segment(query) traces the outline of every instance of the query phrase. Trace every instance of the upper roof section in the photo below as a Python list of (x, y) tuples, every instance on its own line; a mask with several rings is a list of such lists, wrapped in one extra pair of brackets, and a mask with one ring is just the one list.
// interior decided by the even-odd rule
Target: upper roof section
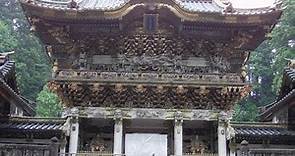
[[(236, 0), (166, 0), (20, 0), (24, 7), (31, 7), (31, 10), (27, 10), (33, 14), (40, 13), (44, 12), (44, 15), (59, 14), (58, 18), (62, 18), (63, 16), (69, 18), (77, 18), (81, 17), (88, 18), (110, 18), (112, 19), (117, 18), (121, 18), (130, 12), (134, 9), (140, 7), (144, 7), (153, 10), (164, 8), (168, 9), (176, 15), (180, 17), (184, 20), (191, 21), (212, 21), (219, 20), (215, 17), (205, 18), (200, 16), (205, 13), (207, 17), (211, 14), (221, 16), (229, 16), (233, 17), (238, 16), (245, 16), (266, 15), (271, 14), (275, 12), (281, 12), (281, 1), (279, 2), (276, 0), (269, 0), (265, 1), (261, 0), (257, 2), (253, 0), (245, 2)], [(64, 11), (69, 12), (63, 15), (60, 13), (52, 13), (56, 11), (56, 12)], [(45, 10), (41, 10), (37, 12), (38, 8), (48, 8)], [(253, 21), (257, 21), (258, 16), (254, 19), (250, 19)], [(236, 20), (231, 17), (230, 21), (234, 22)], [(37, 9), (36, 11), (32, 11), (35, 9)]]
[[(23, 115), (27, 116), (31, 116), (35, 115), (35, 111), (33, 107), (34, 104), (30, 101), (21, 96), (19, 93), (17, 86), (16, 78), (15, 65), (13, 61), (9, 60), (9, 54), (11, 54), (14, 52), (10, 52), (6, 53), (0, 53), (0, 113), (1, 111), (0, 116), (2, 112), (6, 112), (3, 115), (10, 112), (8, 112), (12, 104), (18, 108), (23, 110)], [(1, 110), (1, 109), (5, 109), (6, 110)]]
[(277, 101), (274, 102), (261, 108), (261, 112), (260, 116), (261, 120), (266, 121), (271, 119), (277, 112), (281, 110), (285, 107), (292, 106), (289, 104), (294, 103), (295, 95), (295, 60), (289, 60), (288, 66), (284, 69), (281, 87), (279, 95)]
[(222, 12), (226, 8), (230, 7), (234, 9), (232, 12), (240, 13), (244, 14), (251, 13), (249, 14), (257, 13), (261, 13), (268, 10), (274, 9), (281, 4), (281, 0), (279, 3), (277, 0), (260, 0), (256, 1), (252, 0), (221, 0), (146, 0), (148, 1), (142, 0), (22, 0), (32, 4), (39, 5), (45, 7), (63, 9), (69, 9), (67, 8), (82, 10), (91, 10), (108, 11), (120, 9), (126, 5), (145, 4), (143, 3), (150, 4), (154, 3), (163, 4), (176, 4), (184, 10), (192, 12)]

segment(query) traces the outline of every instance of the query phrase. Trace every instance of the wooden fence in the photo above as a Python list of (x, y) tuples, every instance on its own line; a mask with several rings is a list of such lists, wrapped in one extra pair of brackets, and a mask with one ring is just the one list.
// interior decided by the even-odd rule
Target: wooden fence
[(51, 140), (53, 141), (49, 144), (38, 144), (20, 143), (0, 143), (0, 156), (58, 156), (58, 151), (59, 145), (57, 141), (58, 140)]

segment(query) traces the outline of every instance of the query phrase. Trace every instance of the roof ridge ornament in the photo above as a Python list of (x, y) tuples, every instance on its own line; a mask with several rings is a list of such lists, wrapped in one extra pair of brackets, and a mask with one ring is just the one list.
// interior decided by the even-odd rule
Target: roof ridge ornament
[(75, 0), (71, 0), (71, 2), (69, 2), (68, 7), (69, 8), (74, 8), (78, 9), (79, 8), (78, 4)]
[(222, 0), (222, 2), (225, 6), (224, 5), (223, 12), (226, 13), (231, 13), (235, 12), (234, 8), (232, 4), (233, 3), (228, 0)]
[(282, 0), (276, 0), (273, 5), (272, 8), (276, 10), (278, 10), (282, 8), (283, 2)]

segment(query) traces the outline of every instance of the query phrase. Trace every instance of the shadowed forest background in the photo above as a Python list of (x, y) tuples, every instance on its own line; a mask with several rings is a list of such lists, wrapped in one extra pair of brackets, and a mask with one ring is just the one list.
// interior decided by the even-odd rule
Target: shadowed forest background
[[(61, 111), (61, 105), (56, 95), (47, 89), (46, 84), (51, 75), (51, 62), (44, 51), (43, 47), (39, 41), (30, 30), (30, 28), (17, 0), (0, 0), (0, 52), (16, 51), (12, 58), (16, 63), (18, 87), (22, 95), (31, 100), (37, 102), (37, 112), (38, 116), (48, 117), (59, 116)], [(283, 16), (272, 32), (272, 33), (267, 36), (271, 39), (266, 41), (258, 47), (255, 51), (251, 53), (248, 66), (248, 79), (252, 86), (252, 93), (238, 104), (235, 109), (234, 120), (239, 121), (256, 121), (258, 113), (258, 107), (269, 104), (276, 100), (276, 96), (280, 88), (281, 80), (283, 69), (286, 65), (287, 61), (286, 59), (295, 59), (295, 0), (285, 0), (284, 2), (285, 8)]]

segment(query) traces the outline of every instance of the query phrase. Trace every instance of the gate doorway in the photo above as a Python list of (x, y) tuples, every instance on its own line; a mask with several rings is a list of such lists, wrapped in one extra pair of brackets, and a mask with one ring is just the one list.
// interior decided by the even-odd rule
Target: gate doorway
[(167, 156), (167, 135), (165, 134), (144, 133), (127, 133), (125, 137), (125, 152), (126, 156)]

